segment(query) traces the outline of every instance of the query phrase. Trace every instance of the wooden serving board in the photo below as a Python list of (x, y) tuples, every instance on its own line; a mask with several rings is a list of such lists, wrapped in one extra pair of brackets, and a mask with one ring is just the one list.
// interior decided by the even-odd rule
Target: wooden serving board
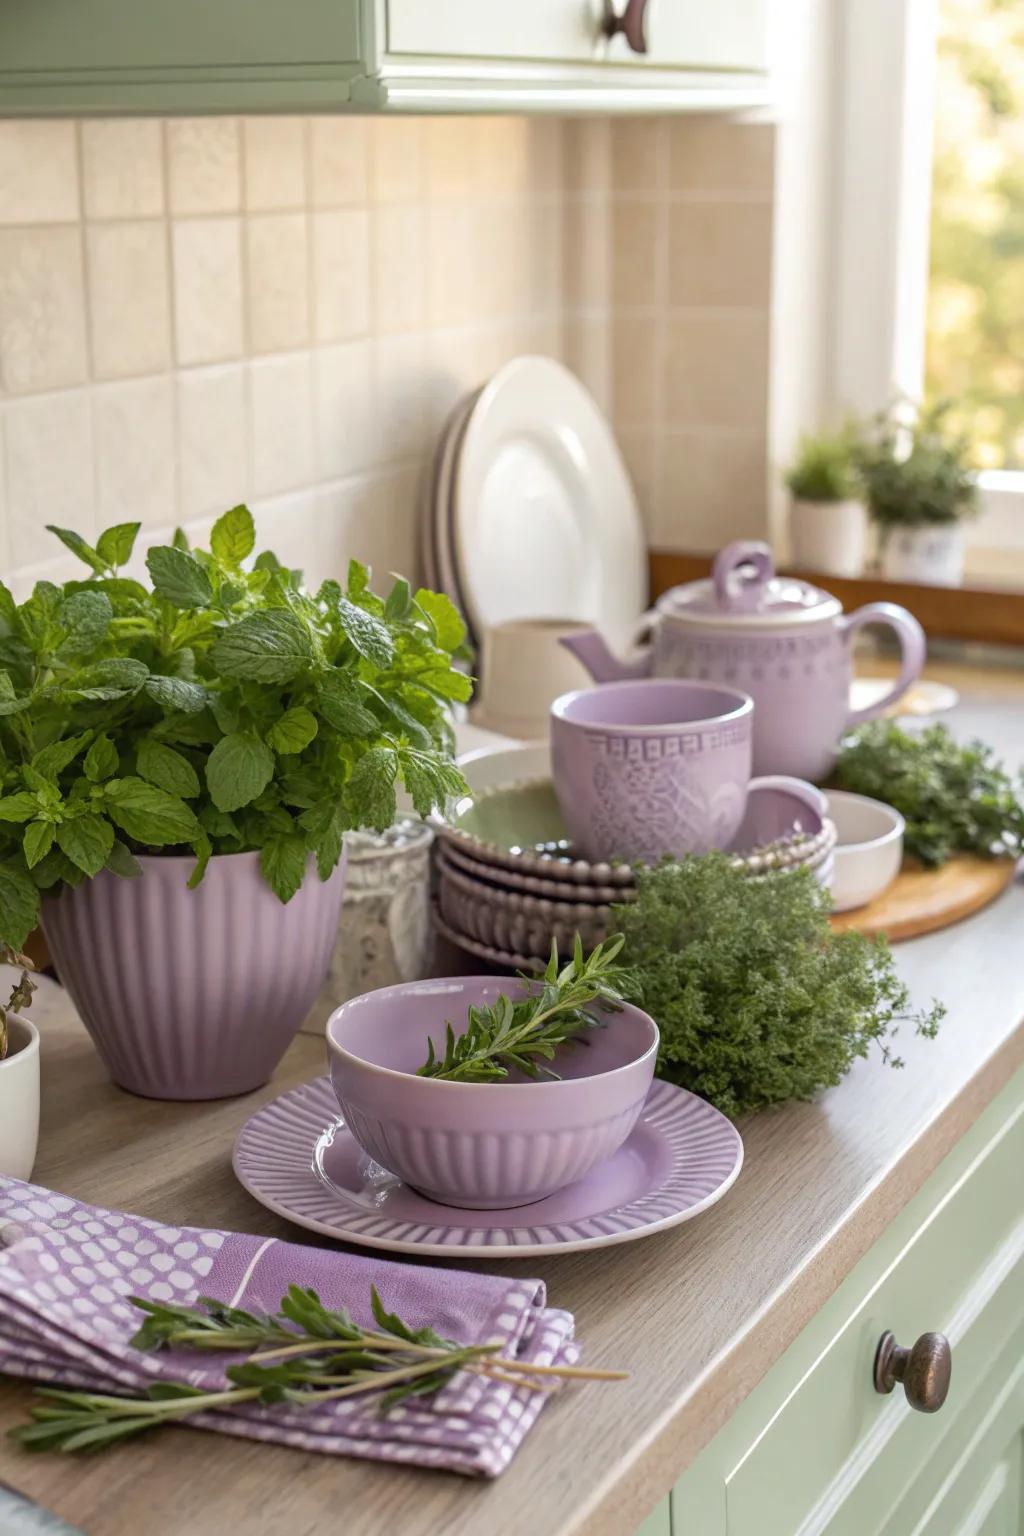
[(831, 916), (832, 927), (837, 931), (854, 930), (867, 934), (885, 933), (892, 942), (919, 936), (947, 926), (981, 909), (995, 899), (1012, 880), (1016, 865), (1014, 859), (988, 859), (962, 853), (937, 869), (927, 869), (911, 860), (906, 861), (894, 883), (870, 904)]

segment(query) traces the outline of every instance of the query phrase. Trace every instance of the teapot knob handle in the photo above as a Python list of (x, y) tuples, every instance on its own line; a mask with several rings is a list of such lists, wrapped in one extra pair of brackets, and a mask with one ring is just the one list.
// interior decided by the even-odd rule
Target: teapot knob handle
[(762, 541), (735, 541), (724, 548), (717, 554), (713, 563), (712, 575), (717, 601), (722, 608), (734, 612), (750, 611), (756, 608), (761, 599), (764, 586), (774, 576), (774, 563), (770, 546)]

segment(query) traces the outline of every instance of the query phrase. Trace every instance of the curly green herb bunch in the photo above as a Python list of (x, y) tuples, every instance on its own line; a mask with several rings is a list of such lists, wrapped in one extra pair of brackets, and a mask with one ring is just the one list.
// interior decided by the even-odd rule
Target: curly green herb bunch
[(839, 502), (857, 497), (861, 493), (855, 466), (858, 426), (851, 420), (838, 430), (801, 437), (796, 457), (785, 476), (786, 485), (795, 498), (816, 502)]
[(465, 786), (451, 759), (450, 701), (468, 698), (472, 681), (451, 664), (465, 637), (463, 622), (447, 598), (396, 579), (385, 602), (372, 592), (367, 569), (352, 561), (345, 586), (328, 579), (314, 595), (268, 551), (255, 556), (253, 517), (239, 505), (214, 524), (210, 550), (190, 549), (180, 530), (171, 545), (151, 548), (146, 560), (151, 588), (120, 573), (131, 558), (139, 524), (106, 529), (93, 548), (71, 530), (51, 529), (89, 568), (84, 579), (59, 586), (41, 581), (20, 607), (0, 583), (0, 939), (19, 949), (36, 921), (40, 890), (76, 884), (106, 868), (120, 875), (138, 874), (137, 853), (194, 851), (197, 861), (190, 884), (199, 883), (210, 855), (259, 850), (264, 877), (285, 903), (302, 883), (310, 854), (325, 880), (340, 858), (343, 832), (350, 827), (388, 828), (396, 814), (396, 785), (403, 782), (419, 812), (425, 815)]
[(731, 866), (726, 855), (712, 853), (637, 871), (637, 900), (613, 910), (613, 919), (624, 934), (633, 996), (654, 1018), (662, 1032), (658, 1074), (706, 1098), (731, 1117), (790, 1099), (807, 1099), (823, 1088), (835, 1085), (874, 1042), (893, 1066), (901, 1065), (890, 1046), (900, 1024), (906, 1022), (926, 1037), (934, 1035), (944, 1011), (940, 1005), (914, 1012), (886, 942), (851, 932), (833, 933), (828, 920), (829, 900), (808, 870), (776, 871), (757, 881)]
[(988, 745), (976, 740), (960, 745), (945, 726), (937, 723), (918, 733), (908, 732), (892, 721), (879, 720), (861, 726), (844, 740), (833, 776), (837, 787), (885, 801), (895, 807), (906, 819), (905, 849), (927, 866), (939, 866), (960, 850), (986, 856), (1019, 856), (1024, 849), (1024, 775), (1011, 776)]
[(976, 480), (968, 461), (967, 437), (950, 432), (946, 423), (950, 402), (942, 402), (926, 410), (918, 411), (910, 424), (903, 422), (899, 408), (877, 416), (856, 450), (855, 464), (865, 492), (870, 517), (886, 537), (894, 527), (916, 527), (957, 523), (978, 513)]

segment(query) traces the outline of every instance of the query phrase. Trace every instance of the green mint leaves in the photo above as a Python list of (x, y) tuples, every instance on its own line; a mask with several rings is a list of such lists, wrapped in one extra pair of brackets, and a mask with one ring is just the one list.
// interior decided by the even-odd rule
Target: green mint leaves
[(254, 734), (232, 732), (221, 739), (213, 749), (206, 766), (206, 778), (212, 800), (217, 809), (228, 812), (247, 806), (259, 796), (269, 783), (276, 769), (273, 750)]
[(347, 828), (390, 826), (402, 787), (423, 816), (465, 789), (450, 755), (449, 701), (468, 697), (472, 681), (452, 663), (466, 642), (462, 619), (447, 598), (396, 578), (385, 596), (374, 594), (368, 569), (352, 561), (344, 582), (328, 579), (314, 595), (271, 552), (256, 553), (256, 532), (248, 509), (238, 505), (216, 520), (207, 550), (191, 547), (179, 531), (169, 545), (150, 548), (145, 561), (152, 587), (120, 573), (134, 556), (139, 524), (123, 522), (102, 532), (93, 546), (72, 530), (51, 530), (84, 563), (83, 579), (60, 586), (41, 581), (20, 605), (0, 583), (0, 941), (20, 946), (36, 921), (40, 894), (108, 871), (121, 877), (140, 873), (139, 858), (163, 851), (195, 854), (192, 883), (200, 881), (208, 860), (219, 854), (258, 850), (264, 877), (283, 902), (289, 900), (313, 868), (326, 880), (338, 863)]
[(146, 562), (156, 595), (177, 609), (201, 609), (209, 606), (212, 601), (212, 588), (205, 570), (192, 555), (172, 547), (159, 547), (150, 551)]
[(226, 629), (215, 642), (211, 654), (212, 665), (222, 676), (271, 684), (284, 684), (292, 681), (313, 660), (312, 639), (309, 628), (293, 612), (283, 609), (254, 613)]

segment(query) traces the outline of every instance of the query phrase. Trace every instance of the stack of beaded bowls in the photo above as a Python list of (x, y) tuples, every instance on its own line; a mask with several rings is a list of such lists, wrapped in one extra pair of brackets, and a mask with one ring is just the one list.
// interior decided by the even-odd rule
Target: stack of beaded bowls
[[(460, 803), (450, 821), (437, 823), (437, 921), (443, 934), (462, 949), (496, 964), (534, 970), (548, 957), (553, 937), (562, 953), (570, 952), (576, 933), (588, 949), (615, 930), (614, 907), (636, 898), (635, 874), (632, 866), (618, 862), (592, 863), (577, 856), (568, 840), (550, 777), (540, 776), (478, 788)], [(775, 870), (810, 868), (822, 885), (831, 879), (836, 832), (831, 822), (781, 785), (750, 793), (745, 818), (728, 852), (753, 879)], [(483, 777), (470, 774), (471, 787)]]

